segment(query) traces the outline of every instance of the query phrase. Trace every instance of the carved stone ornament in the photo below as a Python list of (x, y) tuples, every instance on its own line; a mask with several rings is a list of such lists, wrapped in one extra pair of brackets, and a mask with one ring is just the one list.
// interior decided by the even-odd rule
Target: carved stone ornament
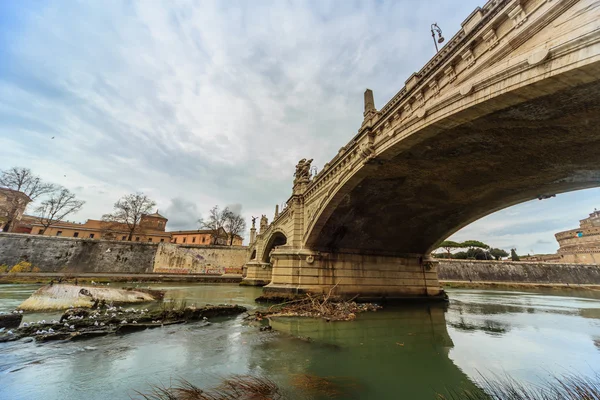
[(467, 48), (461, 55), (462, 59), (466, 62), (467, 68), (471, 68), (475, 63), (475, 57), (471, 49)]
[(494, 48), (499, 42), (496, 32), (494, 29), (490, 29), (490, 30), (485, 33), (484, 32), (483, 38), (487, 45), (487, 48), (490, 49)]
[(373, 143), (364, 142), (366, 143), (361, 144), (359, 149), (361, 158), (366, 162), (367, 161), (371, 159), (375, 156), (375, 150), (372, 144)]
[(549, 50), (547, 49), (539, 49), (534, 51), (527, 57), (528, 64), (533, 66), (541, 63), (547, 60), (549, 55)]
[(456, 80), (456, 72), (453, 66), (450, 66), (444, 70), (444, 74), (448, 77), (448, 80), (450, 83)]
[(429, 84), (429, 90), (431, 91), (432, 97), (433, 97), (437, 96), (440, 92), (439, 85), (437, 80), (432, 80)]
[(306, 257), (306, 263), (309, 264), (313, 264), (315, 260), (313, 255), (310, 255)]
[(527, 21), (527, 16), (523, 8), (522, 8), (521, 4), (517, 4), (513, 9), (508, 12), (508, 14), (509, 18), (513, 21), (515, 28), (519, 28), (522, 25)]
[(303, 181), (308, 182), (310, 179), (310, 170), (312, 159), (308, 160), (305, 159), (301, 159), (296, 166), (296, 171), (294, 175), (295, 176), (294, 183), (301, 182)]

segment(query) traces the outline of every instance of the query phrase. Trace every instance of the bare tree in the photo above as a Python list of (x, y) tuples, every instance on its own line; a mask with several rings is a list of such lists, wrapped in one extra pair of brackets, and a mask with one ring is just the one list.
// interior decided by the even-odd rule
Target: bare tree
[(226, 222), (227, 216), (230, 212), (227, 207), (221, 211), (219, 206), (215, 205), (210, 211), (208, 216), (206, 220), (199, 220), (202, 227), (211, 231), (211, 244), (222, 244), (226, 244), (226, 238), (224, 243), (220, 240)]
[(236, 213), (228, 210), (225, 216), (225, 220), (224, 227), (229, 236), (229, 245), (232, 246), (233, 242), (235, 236), (239, 236), (246, 228), (246, 223), (243, 217)]
[(6, 187), (18, 191), (25, 193), (33, 201), (41, 195), (47, 194), (55, 191), (59, 188), (51, 183), (44, 183), (39, 176), (34, 175), (30, 169), (21, 167), (13, 167), (0, 173), (0, 186)]
[(60, 221), (68, 215), (79, 211), (85, 203), (85, 201), (77, 200), (74, 193), (65, 188), (61, 188), (60, 190), (55, 192), (47, 199), (42, 202), (35, 210), (38, 220), (43, 227), (42, 234), (52, 225)]
[(155, 202), (142, 193), (136, 193), (124, 196), (114, 204), (114, 209), (112, 213), (103, 215), (102, 219), (107, 222), (122, 224), (126, 225), (129, 233), (127, 240), (131, 241), (134, 233), (138, 228), (142, 215), (149, 213), (156, 204)]

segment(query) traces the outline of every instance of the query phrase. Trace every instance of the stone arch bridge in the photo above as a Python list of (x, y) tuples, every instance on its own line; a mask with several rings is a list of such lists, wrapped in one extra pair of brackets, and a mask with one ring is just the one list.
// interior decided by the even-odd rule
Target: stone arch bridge
[(340, 294), (368, 297), (435, 297), (443, 294), (437, 279), (436, 263), (427, 255), (441, 241), (459, 229), (487, 214), (521, 202), (574, 190), (600, 186), (600, 0), (491, 0), (468, 16), (461, 29), (421, 70), (411, 75), (404, 86), (383, 108), (376, 110), (371, 90), (365, 92), (364, 120), (358, 132), (316, 176), (310, 176), (310, 159), (299, 162), (290, 199), (269, 225), (264, 217), (258, 236), (253, 228), (245, 283), (267, 285), (264, 290), (276, 292), (326, 291), (333, 287)]

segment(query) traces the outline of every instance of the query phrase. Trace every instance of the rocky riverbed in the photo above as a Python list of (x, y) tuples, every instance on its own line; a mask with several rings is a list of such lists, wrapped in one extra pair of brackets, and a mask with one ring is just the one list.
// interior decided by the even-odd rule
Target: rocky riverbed
[(196, 307), (177, 306), (171, 303), (159, 309), (150, 311), (140, 308), (126, 308), (110, 305), (100, 306), (92, 309), (80, 308), (73, 308), (66, 310), (59, 320), (43, 321), (24, 323), (16, 329), (1, 329), (0, 334), (0, 342), (6, 342), (31, 337), (40, 342), (56, 340), (73, 340), (113, 334), (126, 333), (169, 325), (209, 319), (214, 317), (235, 315), (245, 312), (247, 308), (236, 305), (227, 305)]

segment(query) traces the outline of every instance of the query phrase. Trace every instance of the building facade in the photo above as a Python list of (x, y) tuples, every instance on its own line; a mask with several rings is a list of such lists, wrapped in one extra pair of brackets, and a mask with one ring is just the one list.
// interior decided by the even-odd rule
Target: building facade
[[(89, 219), (84, 223), (76, 223), (61, 221), (54, 224), (45, 230), (43, 225), (38, 222), (31, 223), (31, 234), (95, 239), (127, 241), (130, 233), (128, 226), (126, 224)], [(133, 233), (131, 241), (142, 242), (170, 242), (171, 238), (171, 234), (165, 231), (168, 219), (159, 214), (157, 209), (157, 212), (153, 214), (143, 214), (138, 226)]]
[(25, 193), (7, 188), (0, 188), (0, 232), (15, 232), (23, 216), (25, 209), (32, 200)]
[(560, 246), (557, 255), (560, 257), (559, 262), (569, 263), (600, 264), (600, 211), (594, 210), (587, 218), (580, 220), (580, 224), (579, 228), (568, 230), (554, 234)]
[(211, 245), (230, 245), (241, 246), (243, 242), (243, 238), (238, 235), (234, 235), (232, 243), (231, 241), (231, 237), (222, 227), (215, 244), (213, 241), (213, 230), (191, 230), (175, 231), (169, 232), (171, 235), (171, 243), (206, 246)]

